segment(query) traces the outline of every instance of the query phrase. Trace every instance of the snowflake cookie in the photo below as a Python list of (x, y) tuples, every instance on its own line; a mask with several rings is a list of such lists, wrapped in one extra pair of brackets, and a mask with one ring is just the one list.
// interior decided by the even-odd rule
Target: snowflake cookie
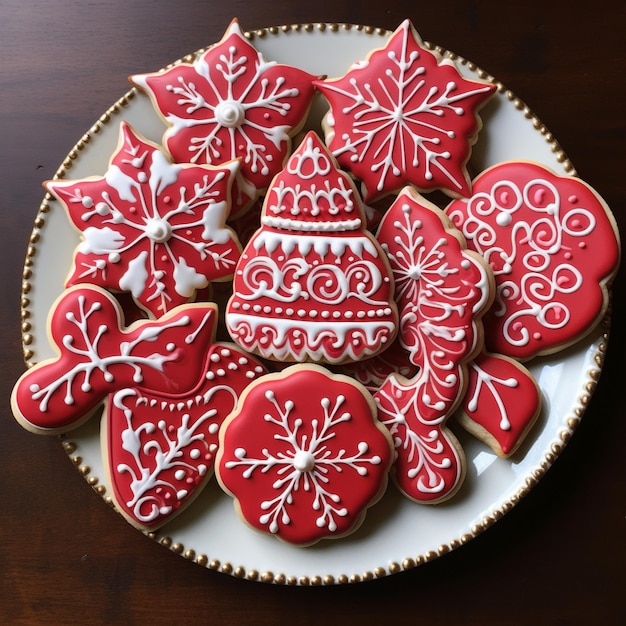
[(218, 443), (218, 433), (221, 423), (234, 408), (241, 393), (253, 380), (266, 372), (264, 366), (231, 344), (215, 343), (210, 347), (204, 360), (203, 377), (199, 384), (187, 394), (165, 394), (158, 391), (151, 392), (130, 387), (121, 390), (109, 396), (101, 427), (102, 452), (113, 499), (119, 511), (135, 527), (146, 530), (154, 530), (172, 519), (192, 502), (212, 476)]
[(227, 306), (226, 323), (235, 342), (243, 348), (266, 358), (282, 361), (307, 361), (339, 363), (373, 356), (392, 342), (397, 332), (397, 312), (393, 297), (393, 280), (385, 255), (373, 236), (365, 230), (365, 220), (359, 196), (349, 176), (337, 168), (335, 161), (317, 135), (310, 131), (289, 159), (284, 169), (273, 180), (265, 199), (261, 216), (261, 227), (251, 238), (238, 262), (233, 281), (233, 295)]
[(464, 78), (451, 61), (445, 60), (426, 48), (410, 21), (406, 19), (392, 35), (384, 47), (371, 52), (366, 60), (354, 64), (344, 77), (315, 82), (315, 86), (327, 97), (331, 108), (324, 120), (327, 143), (340, 164), (362, 182), (365, 201), (369, 202), (400, 189), (409, 183), (421, 191), (440, 189), (453, 197), (466, 196), (471, 192), (466, 166), (481, 125), (477, 112), (496, 90), (495, 84)]
[(267, 61), (247, 40), (234, 19), (221, 41), (210, 47), (192, 63), (179, 63), (159, 72), (132, 76), (131, 82), (147, 93), (169, 127), (164, 136), (164, 143), (176, 162), (184, 162), (217, 164), (237, 158), (242, 158), (241, 175), (237, 179), (233, 196), (233, 216), (250, 206), (259, 193), (265, 190), (273, 177), (282, 167), (291, 147), (291, 137), (297, 133), (305, 122), (314, 94), (312, 81), (316, 78), (300, 69)]
[(225, 421), (220, 432), (220, 444), (216, 464), (217, 478), (224, 489), (234, 497), (237, 510), (251, 527), (295, 545), (309, 545), (323, 538), (336, 538), (352, 532), (362, 523), (367, 509), (381, 497), (386, 487), (388, 471), (393, 458), (393, 447), (387, 430), (376, 420), (376, 410), (371, 397), (362, 386), (345, 376), (334, 375), (318, 365), (294, 365), (277, 374), (269, 374), (254, 381), (244, 392), (236, 409)]
[(38, 363), (20, 377), (14, 387), (11, 400), (14, 417), (27, 429), (36, 433), (55, 434), (67, 431), (80, 425), (108, 394), (130, 386), (174, 394), (182, 394), (194, 388), (203, 376), (202, 368), (208, 348), (213, 342), (217, 307), (213, 304), (187, 304), (174, 309), (156, 321), (140, 320), (128, 327), (124, 326), (120, 306), (110, 294), (97, 286), (79, 285), (65, 291), (52, 306), (48, 322), (48, 337), (58, 356)]
[(498, 164), (483, 172), (474, 180), (472, 197), (453, 201), (445, 211), (465, 236), (469, 247), (482, 255), (491, 266), (496, 279), (496, 297), (493, 307), (485, 317), (486, 345), (489, 350), (523, 360), (557, 351), (573, 343), (593, 329), (605, 314), (608, 304), (608, 287), (619, 266), (620, 243), (616, 224), (607, 205), (593, 189), (578, 178), (558, 175), (543, 165), (524, 161)]
[(398, 196), (381, 221), (377, 237), (388, 256), (396, 286), (395, 296), (400, 312), (399, 343), (409, 352), (409, 359), (420, 371), (410, 380), (395, 373), (391, 374), (375, 394), (380, 420), (390, 429), (397, 452), (393, 475), (400, 490), (409, 498), (420, 503), (437, 503), (449, 498), (459, 489), (465, 473), (464, 452), (446, 423), (462, 399), (467, 379), (467, 364), (482, 347), (482, 325), (479, 321), (493, 300), (493, 281), (488, 268), (479, 256), (467, 250), (463, 238), (441, 210), (407, 186)]
[(65, 208), (72, 224), (81, 233), (81, 242), (75, 250), (73, 267), (65, 285), (90, 283), (116, 291), (130, 292), (138, 305), (156, 317), (193, 298), (196, 290), (206, 287), (209, 281), (230, 279), (240, 254), (240, 245), (233, 231), (224, 224), (229, 208), (232, 179), (238, 167), (237, 160), (215, 167), (206, 165), (172, 164), (158, 146), (139, 136), (127, 123), (121, 122), (119, 142), (105, 175), (72, 181), (54, 180), (45, 183), (46, 188)]

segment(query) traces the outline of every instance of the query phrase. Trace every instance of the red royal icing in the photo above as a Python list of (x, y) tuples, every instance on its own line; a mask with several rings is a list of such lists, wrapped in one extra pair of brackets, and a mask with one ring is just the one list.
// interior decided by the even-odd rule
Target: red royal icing
[(442, 61), (436, 53), (427, 50), (410, 21), (406, 19), (392, 35), (385, 46), (370, 53), (366, 60), (355, 64), (344, 77), (314, 83), (330, 102), (330, 114), (326, 117), (327, 142), (339, 163), (363, 182), (365, 199), (369, 201), (411, 184), (421, 190), (441, 189), (454, 196), (466, 195), (471, 191), (466, 166), (480, 123), (475, 113), (496, 90), (493, 84), (465, 79), (450, 61)]
[(397, 485), (406, 496), (420, 503), (440, 502), (452, 496), (458, 489), (464, 475), (464, 459), (460, 445), (445, 423), (462, 398), (466, 375), (466, 364), (482, 345), (480, 318), (491, 302), (492, 284), (488, 269), (482, 261), (466, 250), (463, 238), (438, 208), (407, 187), (399, 195), (381, 221), (377, 237), (388, 257), (395, 281), (395, 296), (400, 312), (399, 342), (409, 353), (409, 359), (420, 370), (410, 381), (392, 373), (375, 395), (380, 419), (389, 429), (393, 437), (397, 453), (394, 474)]
[(261, 364), (230, 344), (214, 344), (207, 353), (203, 370), (205, 373), (199, 385), (189, 393), (180, 395), (141, 391), (135, 388), (127, 388), (109, 396), (103, 420), (103, 455), (106, 461), (109, 480), (116, 505), (127, 519), (138, 528), (153, 530), (161, 526), (183, 510), (198, 494), (212, 475), (218, 444), (218, 434), (221, 423), (234, 408), (241, 393), (253, 380), (267, 371)]
[(532, 375), (524, 366), (512, 359), (499, 355), (482, 353), (471, 362), (469, 367), (468, 386), (463, 402), (459, 420), (467, 430), (486, 443), (501, 457), (511, 456), (520, 445), (537, 418), (541, 408), (541, 395), (537, 384)]
[(46, 182), (45, 187), (64, 205), (72, 224), (81, 232), (81, 242), (75, 250), (73, 269), (65, 284), (91, 283), (114, 290), (130, 292), (137, 303), (156, 317), (193, 298), (196, 290), (206, 287), (209, 281), (226, 279), (231, 276), (240, 254), (240, 247), (235, 234), (224, 224), (228, 211), (232, 178), (238, 166), (235, 160), (217, 167), (172, 164), (155, 145), (136, 134), (124, 121), (120, 127), (120, 141), (105, 175), (73, 181), (57, 180)]
[(529, 162), (507, 162), (492, 167), (478, 176), (473, 183), (473, 195), (467, 199), (453, 201), (445, 211), (467, 238), (468, 246), (482, 255), (491, 266), (496, 280), (496, 298), (492, 308), (485, 318), (486, 344), (489, 350), (524, 360), (539, 354), (549, 353), (566, 346), (591, 330), (601, 318), (608, 304), (607, 284), (616, 271), (620, 256), (619, 238), (615, 224), (605, 203), (586, 183), (572, 176), (559, 176), (544, 166)]
[(53, 306), (49, 320), (49, 337), (58, 356), (38, 363), (20, 377), (13, 390), (12, 404), (15, 417), (29, 430), (46, 433), (58, 433), (78, 426), (109, 393), (129, 386), (180, 394), (194, 388), (202, 376), (201, 365), (207, 350), (213, 341), (217, 310), (214, 304), (188, 304), (174, 309), (157, 321), (140, 320), (127, 328), (123, 326), (119, 305), (111, 295), (99, 288), (91, 286), (76, 286), (65, 291)]
[(233, 195), (233, 215), (248, 207), (282, 167), (291, 147), (290, 139), (299, 129), (307, 116), (314, 92), (312, 82), (315, 77), (297, 68), (269, 62), (248, 42), (235, 19), (220, 42), (212, 46), (192, 63), (180, 63), (160, 72), (130, 77), (133, 83), (147, 92), (169, 127), (164, 137), (164, 143), (176, 161), (182, 162), (218, 164), (236, 158), (242, 158), (241, 174), (236, 181), (236, 190)]
[(334, 160), (315, 133), (311, 132), (304, 139), (270, 187), (264, 202), (260, 228), (248, 243), (237, 266), (233, 283), (233, 295), (227, 306), (226, 321), (231, 336), (244, 349), (278, 361), (314, 361), (335, 363), (372, 356), (391, 343), (396, 333), (397, 313), (393, 298), (393, 283), (385, 256), (373, 237), (366, 231), (361, 203), (349, 177), (337, 168)]
[(316, 365), (296, 365), (276, 374), (267, 375), (254, 382), (245, 392), (235, 412), (228, 417), (221, 430), (216, 470), (220, 483), (236, 500), (237, 509), (250, 526), (293, 544), (308, 545), (326, 537), (337, 537), (352, 531), (360, 524), (368, 507), (380, 497), (386, 486), (388, 469), (392, 459), (392, 445), (386, 430), (377, 422), (371, 398), (365, 389), (347, 377), (334, 375)]

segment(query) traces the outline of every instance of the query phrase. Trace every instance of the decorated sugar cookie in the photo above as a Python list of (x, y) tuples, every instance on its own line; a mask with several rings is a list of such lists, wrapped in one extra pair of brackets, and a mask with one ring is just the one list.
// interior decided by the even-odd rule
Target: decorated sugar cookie
[(119, 304), (110, 294), (95, 286), (79, 285), (65, 291), (53, 305), (49, 318), (49, 338), (58, 356), (38, 363), (20, 377), (14, 387), (11, 400), (14, 416), (25, 428), (36, 433), (55, 434), (67, 431), (80, 425), (108, 394), (129, 386), (179, 395), (193, 389), (203, 376), (202, 366), (207, 351), (213, 340), (216, 306), (212, 304), (188, 304), (174, 309), (156, 321), (141, 320), (126, 328), (123, 323)]
[(491, 447), (498, 456), (505, 458), (510, 456), (518, 449), (540, 414), (542, 403), (538, 385), (531, 373), (521, 364), (512, 358), (483, 352), (469, 364), (468, 388), (457, 418), (464, 428)]
[(210, 348), (204, 361), (203, 378), (195, 388), (183, 395), (144, 391), (132, 387), (123, 389), (109, 396), (102, 421), (101, 438), (108, 480), (116, 506), (129, 522), (140, 529), (153, 530), (168, 522), (192, 502), (212, 476), (218, 444), (218, 434), (221, 423), (234, 408), (241, 393), (253, 380), (267, 371), (261, 364), (232, 345), (216, 343)]
[(127, 123), (121, 122), (119, 143), (105, 175), (78, 180), (53, 180), (45, 183), (46, 189), (58, 199), (65, 208), (72, 224), (80, 232), (81, 242), (75, 250), (73, 267), (65, 285), (90, 283), (116, 291), (130, 292), (138, 305), (156, 317), (193, 298), (197, 290), (206, 287), (210, 281), (231, 277), (240, 254), (239, 242), (231, 229), (224, 224), (229, 208), (232, 179), (238, 167), (238, 161), (231, 161), (218, 166), (172, 164), (158, 147), (140, 136)]
[(388, 427), (393, 438), (397, 454), (393, 475), (400, 490), (409, 498), (420, 503), (435, 504), (452, 497), (461, 486), (465, 473), (465, 457), (459, 442), (447, 425), (448, 419), (462, 399), (467, 380), (467, 364), (482, 347), (482, 327), (479, 320), (492, 302), (493, 282), (487, 266), (476, 254), (467, 250), (463, 238), (441, 210), (408, 187), (398, 195), (381, 222), (376, 236), (388, 256), (395, 282), (395, 296), (400, 312), (399, 343), (407, 350), (409, 361), (420, 369), (411, 379), (392, 373), (375, 394), (380, 420)]
[(473, 195), (467, 199), (453, 201), (445, 211), (467, 239), (468, 246), (482, 255), (491, 266), (496, 280), (496, 301), (485, 319), (486, 343), (489, 350), (523, 360), (562, 349), (588, 333), (602, 318), (608, 305), (608, 286), (619, 265), (620, 247), (616, 224), (607, 206), (594, 190), (578, 178), (558, 175), (542, 165), (530, 162), (506, 162), (494, 166), (480, 174), (473, 183)]
[(237, 179), (233, 196), (233, 215), (237, 214), (248, 208), (282, 167), (291, 147), (291, 137), (297, 133), (306, 119), (314, 92), (312, 82), (315, 77), (297, 68), (268, 61), (248, 42), (235, 19), (221, 41), (210, 47), (192, 63), (179, 63), (160, 72), (132, 76), (131, 81), (147, 93), (169, 127), (164, 137), (164, 143), (176, 162), (219, 164), (237, 158), (242, 158), (241, 175)]
[(464, 78), (451, 61), (441, 59), (438, 54), (426, 48), (410, 21), (406, 19), (392, 35), (384, 47), (372, 51), (366, 60), (354, 64), (344, 77), (314, 83), (328, 100), (331, 108), (325, 120), (326, 142), (342, 167), (352, 172), (362, 183), (366, 202), (396, 191), (409, 184), (423, 191), (439, 189), (454, 197), (469, 195), (470, 185), (466, 165), (481, 125), (476, 113), (497, 89), (493, 84)]
[(377, 422), (375, 407), (366, 389), (346, 376), (334, 375), (318, 365), (294, 365), (279, 373), (261, 377), (246, 389), (235, 411), (227, 418), (220, 432), (220, 445), (216, 465), (217, 476), (223, 488), (235, 498), (236, 508), (247, 524), (260, 531), (274, 535), (283, 541), (298, 545), (309, 545), (323, 538), (336, 538), (356, 530), (364, 518), (367, 508), (379, 499), (386, 488), (388, 471), (393, 457), (392, 443), (386, 429)]
[(396, 334), (397, 312), (393, 297), (393, 280), (385, 255), (373, 237), (366, 231), (361, 203), (349, 177), (337, 168), (334, 160), (316, 134), (311, 131), (304, 139), (270, 187), (264, 202), (260, 227), (247, 245), (237, 266), (233, 282), (233, 295), (227, 306), (226, 325), (235, 342), (246, 350), (277, 361), (308, 361), (338, 363), (373, 356), (392, 342)]

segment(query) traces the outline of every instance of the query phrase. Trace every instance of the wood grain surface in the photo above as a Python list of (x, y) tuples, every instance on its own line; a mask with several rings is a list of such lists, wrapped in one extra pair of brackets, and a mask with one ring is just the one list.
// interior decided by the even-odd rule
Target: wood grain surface
[(363, 2), (336, 0), (311, 3), (177, 0), (132, 0), (40, 2), (33, 0), (0, 0), (0, 298), (2, 335), (0, 441), (0, 623), (5, 624), (375, 624), (398, 619), (402, 623), (439, 624), (614, 624), (626, 621), (626, 420), (623, 354), (626, 349), (626, 278), (621, 271), (614, 284), (613, 325), (603, 374), (578, 430), (554, 466), (518, 506), (481, 536), (443, 558), (410, 571), (366, 583), (318, 588), (291, 587), (250, 582), (200, 567), (141, 535), (104, 504), (68, 459), (58, 440), (27, 433), (13, 420), (8, 402), (12, 385), (24, 369), (20, 327), (20, 298), (23, 264), (33, 220), (44, 193), (40, 182), (51, 177), (72, 146), (105, 110), (128, 89), (127, 75), (158, 68), (219, 39), (232, 17), (238, 17), (244, 30), (293, 23), (346, 22), (394, 29), (405, 17), (411, 18), (423, 38), (459, 53), (495, 76), (533, 109), (562, 145), (580, 175), (605, 197), (623, 231), (626, 227), (626, 56), (624, 52), (625, 4), (617, 0), (589, 4), (541, 1), (485, 2), (445, 1)]

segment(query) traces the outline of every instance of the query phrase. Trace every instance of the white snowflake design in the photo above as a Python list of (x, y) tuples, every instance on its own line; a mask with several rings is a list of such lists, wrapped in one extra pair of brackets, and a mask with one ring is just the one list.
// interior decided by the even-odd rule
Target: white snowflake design
[(349, 469), (361, 476), (368, 475), (368, 465), (378, 465), (383, 462), (379, 455), (368, 455), (369, 447), (365, 441), (359, 441), (356, 452), (350, 454), (344, 449), (335, 451), (327, 445), (335, 436), (334, 430), (338, 424), (352, 420), (350, 412), (343, 410), (345, 398), (342, 394), (333, 399), (324, 396), (320, 403), (322, 419), (314, 418), (311, 423), (312, 431), (310, 438), (299, 432), (304, 423), (300, 417), (290, 422), (290, 417), (295, 406), (293, 400), (287, 400), (281, 405), (273, 391), (267, 390), (264, 396), (275, 409), (275, 415), (266, 412), (263, 420), (277, 426), (281, 432), (273, 436), (277, 445), (275, 451), (264, 447), (260, 458), (249, 457), (246, 449), (239, 447), (233, 452), (238, 460), (226, 462), (226, 469), (244, 467), (244, 478), (250, 478), (257, 470), (264, 474), (276, 466), (278, 478), (272, 486), (277, 493), (276, 497), (261, 501), (261, 509), (266, 512), (259, 517), (260, 524), (267, 525), (271, 533), (278, 533), (281, 524), (290, 524), (289, 506), (294, 504), (294, 499), (299, 491), (313, 492), (314, 496), (312, 507), (318, 514), (314, 523), (320, 528), (326, 527), (333, 533), (337, 528), (336, 517), (345, 517), (350, 513), (342, 503), (341, 495), (330, 489), (329, 471), (342, 472)]
[(470, 149), (470, 138), (480, 127), (472, 111), (495, 91), (492, 85), (464, 79), (450, 63), (438, 63), (437, 58), (424, 46), (407, 19), (395, 32), (384, 49), (374, 52), (368, 60), (355, 66), (341, 79), (315, 83), (331, 102), (331, 112), (326, 120), (331, 129), (329, 143), (335, 157), (365, 183), (368, 199), (396, 190), (406, 183), (412, 183), (421, 189), (441, 188), (452, 191), (453, 195), (464, 194), (469, 189), (464, 168)]

